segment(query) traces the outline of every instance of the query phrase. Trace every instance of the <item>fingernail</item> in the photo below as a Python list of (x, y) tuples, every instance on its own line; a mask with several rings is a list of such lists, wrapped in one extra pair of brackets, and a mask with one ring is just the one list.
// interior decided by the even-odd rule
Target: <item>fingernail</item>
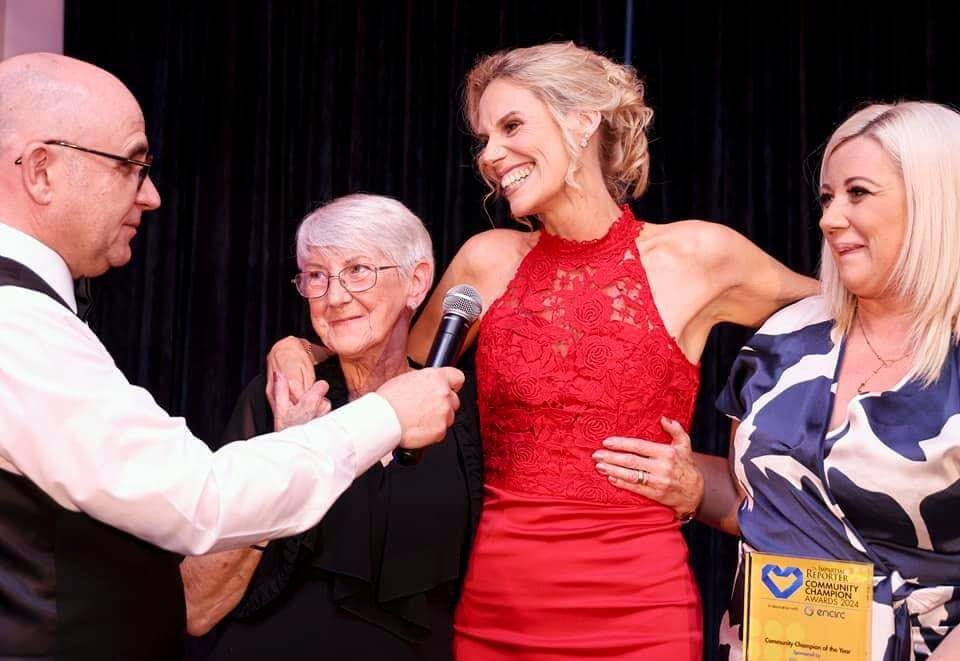
[(618, 479), (612, 476), (608, 476), (608, 481), (613, 484), (616, 484), (618, 481)]
[(601, 455), (600, 451), (595, 451), (591, 456), (595, 461), (599, 461), (601, 456)]
[(596, 463), (596, 470), (601, 473), (606, 474), (607, 470), (607, 466), (606, 465), (602, 463), (598, 463), (597, 465)]
[(608, 447), (613, 447), (613, 441), (610, 439), (604, 439), (602, 443), (603, 446)]

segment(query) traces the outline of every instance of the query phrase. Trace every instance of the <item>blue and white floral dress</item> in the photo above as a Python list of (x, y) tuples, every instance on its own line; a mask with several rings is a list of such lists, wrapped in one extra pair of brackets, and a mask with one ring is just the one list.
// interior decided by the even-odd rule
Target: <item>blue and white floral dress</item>
[[(846, 339), (830, 336), (834, 323), (821, 296), (797, 302), (774, 315), (738, 354), (727, 387), (718, 399), (718, 409), (740, 422), (735, 439), (734, 470), (747, 495), (738, 515), (744, 547), (762, 552), (874, 563), (875, 569), (871, 659), (889, 661), (924, 659), (960, 620), (960, 353), (955, 345), (937, 381), (927, 388), (907, 379), (889, 390), (855, 396), (848, 406), (846, 421), (836, 429), (828, 429)], [(742, 577), (738, 579), (730, 609), (721, 624), (720, 639), (732, 659), (741, 659)]]

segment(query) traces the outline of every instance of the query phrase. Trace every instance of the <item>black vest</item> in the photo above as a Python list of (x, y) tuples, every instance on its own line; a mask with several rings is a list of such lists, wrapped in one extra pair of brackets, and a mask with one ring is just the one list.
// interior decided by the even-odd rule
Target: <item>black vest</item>
[[(185, 627), (185, 606), (179, 568), (179, 557), (82, 514), (61, 507), (27, 478), (0, 469), (0, 660), (24, 659), (39, 660), (166, 660), (182, 658)], [(61, 297), (35, 273), (17, 262), (0, 256), (0, 286), (16, 286), (45, 294), (67, 307)], [(47, 439), (55, 445), (60, 439)], [(42, 337), (43, 328), (35, 330)]]

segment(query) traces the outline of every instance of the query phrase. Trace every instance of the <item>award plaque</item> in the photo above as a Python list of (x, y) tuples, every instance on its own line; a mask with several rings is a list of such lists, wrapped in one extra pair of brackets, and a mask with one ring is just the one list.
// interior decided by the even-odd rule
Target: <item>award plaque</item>
[(867, 563), (833, 561), (747, 552), (744, 561), (744, 583), (743, 658), (747, 661), (868, 661), (870, 653), (870, 631), (873, 578), (873, 564)]

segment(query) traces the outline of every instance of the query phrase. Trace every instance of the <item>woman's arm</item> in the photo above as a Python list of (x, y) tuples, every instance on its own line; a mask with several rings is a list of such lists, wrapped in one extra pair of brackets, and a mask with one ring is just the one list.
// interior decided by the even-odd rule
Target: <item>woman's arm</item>
[[(454, 258), (432, 292), (419, 317), (410, 332), (407, 343), (407, 355), (420, 365), (424, 365), (443, 313), (442, 305), (444, 296), (450, 288), (459, 284), (469, 284), (476, 287), (476, 279), (470, 266), (472, 249), (471, 240), (464, 245)], [(473, 323), (468, 331), (461, 353), (469, 347), (475, 338), (479, 323)]]
[(704, 254), (704, 262), (710, 265), (709, 274), (712, 280), (720, 285), (721, 291), (708, 308), (715, 322), (731, 322), (750, 327), (758, 327), (777, 310), (797, 300), (819, 293), (819, 284), (815, 279), (793, 272), (736, 231), (716, 223), (702, 223), (711, 227), (708, 231), (702, 232), (698, 242)]
[(202, 556), (185, 558), (180, 566), (184, 587), (187, 621), (187, 633), (193, 636), (200, 636), (208, 632), (230, 612), (240, 602), (261, 559), (262, 551), (250, 547)]
[[(531, 233), (505, 229), (495, 229), (483, 232), (472, 237), (462, 246), (437, 284), (409, 336), (407, 346), (408, 355), (419, 364), (424, 364), (443, 314), (443, 299), (449, 289), (459, 284), (468, 284), (475, 288), (482, 298), (481, 320), (492, 302), (500, 297), (514, 274), (519, 263), (532, 246)], [(461, 353), (465, 352), (475, 341), (480, 326), (479, 319), (469, 329)]]
[(740, 532), (737, 515), (745, 495), (733, 472), (734, 441), (739, 422), (733, 421), (731, 427), (728, 458), (696, 453), (697, 466), (702, 472), (705, 485), (703, 500), (696, 517), (699, 521), (732, 535), (739, 536)]

